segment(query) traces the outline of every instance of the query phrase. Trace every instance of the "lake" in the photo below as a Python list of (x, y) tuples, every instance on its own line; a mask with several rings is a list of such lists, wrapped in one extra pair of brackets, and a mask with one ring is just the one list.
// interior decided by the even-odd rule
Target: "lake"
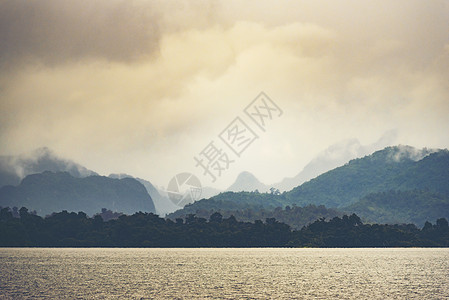
[(0, 248), (0, 299), (20, 299), (24, 298), (43, 299), (53, 298), (62, 299), (219, 299), (265, 299), (269, 298), (284, 299), (442, 299), (449, 298), (449, 249), (283, 249), (272, 248), (264, 249), (216, 249), (212, 248), (192, 249), (137, 249), (97, 248), (89, 249), (61, 248)]

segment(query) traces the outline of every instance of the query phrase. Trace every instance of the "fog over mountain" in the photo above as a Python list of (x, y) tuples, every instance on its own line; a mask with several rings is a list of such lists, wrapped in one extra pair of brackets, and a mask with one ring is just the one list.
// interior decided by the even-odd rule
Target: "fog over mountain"
[(46, 171), (59, 172), (67, 172), (76, 177), (85, 177), (93, 175), (98, 175), (97, 173), (82, 166), (68, 159), (60, 157), (47, 147), (43, 147), (28, 153), (16, 155), (0, 156), (0, 187), (6, 185), (18, 185), (22, 179), (28, 175)]
[[(344, 164), (353, 159), (359, 158), (370, 154), (377, 150), (380, 150), (387, 146), (393, 144), (396, 139), (396, 132), (390, 131), (385, 134), (375, 143), (368, 145), (363, 145), (356, 139), (345, 140), (330, 146), (327, 149), (320, 153), (304, 167), (304, 169), (293, 178), (286, 178), (280, 182), (271, 185), (282, 191), (288, 191), (321, 174)], [(410, 146), (400, 146), (392, 159), (398, 159), (406, 157), (416, 161), (433, 152), (437, 151), (437, 149), (417, 149)]]
[[(397, 138), (397, 132), (393, 131), (388, 131), (379, 140), (372, 144), (366, 145), (362, 145), (359, 140), (354, 138), (348, 140), (344, 140), (330, 146), (321, 152), (306, 165), (295, 177), (289, 178), (284, 178), (281, 182), (266, 184), (260, 182), (255, 175), (248, 172), (243, 172), (238, 176), (236, 180), (227, 190), (236, 192), (241, 191), (255, 191), (256, 189), (262, 192), (266, 192), (272, 187), (280, 190), (281, 192), (288, 191), (317, 176), (323, 173), (340, 166), (348, 162), (353, 159), (359, 158), (372, 153), (394, 143)], [(417, 161), (424, 156), (423, 150), (419, 150), (412, 147), (403, 146), (401, 153), (395, 154), (399, 156), (409, 153), (409, 155), (415, 157)], [(427, 155), (433, 151), (425, 149)]]
[(75, 177), (67, 172), (55, 172), (45, 171), (45, 172), (26, 176), (18, 186), (5, 186), (0, 189), (0, 206), (5, 207), (20, 207), (24, 206), (32, 210), (36, 210), (38, 214), (44, 216), (51, 213), (66, 210), (72, 212), (77, 212), (81, 211), (89, 215), (101, 212), (102, 208), (110, 209), (115, 212), (119, 212), (130, 214), (138, 211), (155, 212), (155, 207), (151, 198), (142, 184), (136, 180), (131, 178), (115, 179), (96, 175), (80, 178)]
[[(25, 177), (32, 174), (38, 174), (46, 171), (55, 172), (67, 172), (74, 177), (81, 178), (99, 174), (91, 170), (66, 158), (63, 158), (47, 147), (43, 147), (27, 153), (16, 155), (4, 156), (0, 156), (0, 187), (8, 185), (18, 186)], [(111, 174), (107, 177), (115, 179), (132, 178), (143, 184), (154, 203), (156, 212), (162, 216), (175, 211), (181, 208), (173, 203), (168, 197), (166, 191), (162, 188), (155, 187), (150, 181), (141, 178), (137, 178), (131, 175), (123, 173)], [(209, 187), (203, 187), (201, 197), (208, 198), (218, 194), (221, 190), (216, 189)]]
[[(449, 151), (445, 149), (430, 150), (425, 148), (419, 149), (409, 146), (400, 145), (385, 148), (363, 157), (351, 160), (345, 164), (324, 173), (287, 192), (281, 194), (271, 191), (267, 193), (251, 192), (230, 192), (222, 193), (210, 199), (198, 201), (170, 215), (171, 218), (193, 214), (198, 214), (204, 217), (214, 211), (219, 211), (227, 215), (234, 213), (245, 220), (258, 218), (268, 215), (289, 215), (291, 225), (295, 224), (295, 218), (303, 219), (306, 210), (295, 210), (290, 213), (290, 207), (304, 207), (310, 205), (314, 206), (309, 211), (312, 215), (317, 216), (314, 212), (317, 206), (323, 205), (327, 208), (336, 208), (340, 211), (355, 212), (371, 222), (382, 222), (395, 223), (412, 222), (423, 225), (425, 221), (435, 217), (449, 217)], [(325, 214), (327, 209), (322, 208), (319, 212)], [(247, 173), (244, 177), (255, 178)], [(286, 209), (284, 213), (280, 213), (282, 208)]]
[[(261, 182), (270, 185), (291, 176), (278, 188), (286, 190), (348, 159), (350, 155), (344, 154), (327, 162), (308, 164), (329, 146), (356, 138), (361, 145), (370, 145), (391, 129), (396, 132), (396, 140), (388, 145), (406, 144), (418, 147), (449, 148), (449, 88), (449, 49), (448, 2), (444, 0), (426, 1), (413, 0), (379, 1), (334, 0), (276, 1), (271, 0), (251, 1), (222, 0), (210, 1), (131, 1), (44, 0), (40, 1), (0, 1), (0, 145), (0, 155), (12, 156), (45, 146), (101, 174), (124, 173), (149, 180), (156, 186), (166, 186), (172, 177), (183, 172), (195, 174), (205, 186), (223, 190), (229, 187), (242, 171), (252, 172)], [(241, 117), (259, 138), (239, 156), (235, 155), (217, 136), (237, 117)], [(194, 159), (212, 141), (234, 161), (214, 182), (197, 166)], [(245, 116), (244, 110), (262, 90), (284, 111), (281, 117), (268, 121), (265, 132)], [(357, 150), (357, 142), (348, 142), (358, 156), (367, 152)], [(1, 177), (8, 182), (18, 181), (8, 172)]]

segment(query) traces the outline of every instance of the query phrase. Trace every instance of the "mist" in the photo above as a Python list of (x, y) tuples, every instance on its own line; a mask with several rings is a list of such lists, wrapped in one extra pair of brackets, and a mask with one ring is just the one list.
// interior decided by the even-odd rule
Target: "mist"
[[(45, 146), (101, 174), (128, 173), (163, 186), (178, 172), (195, 173), (205, 185), (227, 188), (241, 171), (250, 171), (263, 182), (269, 183), (295, 176), (312, 160), (332, 145), (355, 139), (363, 146), (375, 143), (388, 132), (395, 131), (395, 137), (384, 145), (403, 144), (417, 147), (447, 148), (449, 144), (447, 115), (449, 111), (449, 30), (447, 23), (449, 4), (444, 1), (357, 2), (307, 1), (299, 3), (266, 1), (240, 3), (236, 1), (189, 2), (179, 1), (45, 1), (1, 1), (0, 7), (0, 78), (0, 155), (17, 155)], [(211, 182), (195, 164), (194, 158), (236, 117), (244, 115), (242, 110), (263, 90), (285, 113), (270, 123), (265, 132), (258, 132), (259, 137), (216, 182)]]

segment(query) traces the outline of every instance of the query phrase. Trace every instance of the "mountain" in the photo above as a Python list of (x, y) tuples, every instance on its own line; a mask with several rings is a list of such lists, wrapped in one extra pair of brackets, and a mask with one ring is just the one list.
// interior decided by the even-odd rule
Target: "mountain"
[(449, 219), (449, 196), (444, 196), (433, 192), (420, 190), (411, 190), (409, 191), (391, 191), (369, 194), (358, 201), (344, 208), (345, 211), (354, 212), (362, 218), (369, 222), (396, 224), (406, 224), (413, 223), (422, 227), (426, 221), (429, 221), (443, 217)]
[(344, 164), (351, 160), (367, 154), (363, 150), (362, 146), (357, 139), (350, 139), (352, 140), (343, 141), (329, 147), (312, 160), (304, 167), (302, 171), (295, 176), (290, 178), (285, 178), (280, 182), (272, 185), (282, 191), (288, 191), (317, 176), (328, 171)]
[(386, 148), (365, 157), (353, 160), (346, 164), (323, 174), (286, 193), (287, 200), (298, 205), (313, 204), (322, 204), (328, 207), (343, 207), (351, 204), (371, 193), (393, 190), (427, 189), (445, 195), (449, 195), (449, 150), (434, 151), (426, 148), (419, 150), (409, 146), (396, 146)]
[(70, 160), (61, 158), (48, 148), (44, 147), (29, 153), (20, 155), (0, 156), (0, 187), (7, 185), (18, 185), (25, 176), (46, 171), (59, 172), (67, 172), (76, 177), (85, 177), (98, 174)]
[(139, 178), (135, 178), (130, 175), (124, 174), (111, 174), (107, 177), (119, 179), (128, 178), (133, 178), (143, 184), (154, 203), (156, 212), (159, 215), (163, 217), (164, 216), (179, 209), (180, 207), (174, 204), (168, 197), (165, 193), (161, 192), (150, 182), (146, 180)]
[(202, 199), (205, 198), (210, 198), (215, 196), (224, 191), (221, 190), (216, 188), (204, 186), (203, 188), (202, 186), (202, 190), (200, 198)]
[(396, 139), (396, 132), (390, 131), (384, 134), (381, 138), (374, 143), (367, 145), (362, 145), (358, 139), (352, 139), (344, 140), (330, 146), (320, 153), (306, 165), (300, 173), (293, 177), (285, 178), (280, 182), (268, 185), (262, 183), (252, 174), (248, 172), (242, 172), (233, 184), (226, 190), (235, 192), (246, 191), (255, 191), (256, 189), (260, 192), (267, 192), (271, 186), (281, 191), (281, 192), (290, 190), (328, 171), (343, 165), (353, 159), (359, 158), (368, 155), (389, 145)]
[(210, 210), (214, 211), (223, 210), (242, 210), (250, 208), (255, 210), (262, 209), (272, 209), (285, 206), (287, 200), (281, 195), (277, 195), (269, 193), (249, 192), (224, 192), (208, 199), (202, 199), (191, 204), (187, 204), (183, 209), (177, 211), (169, 216), (173, 216), (186, 215), (192, 213), (196, 213), (201, 210)]
[(367, 145), (362, 145), (358, 139), (352, 139), (344, 140), (330, 146), (320, 153), (305, 166), (302, 171), (295, 176), (290, 178), (284, 178), (281, 182), (270, 185), (282, 191), (288, 191), (328, 171), (343, 165), (353, 159), (360, 158), (391, 145), (396, 138), (396, 131), (388, 131), (378, 140), (374, 143)]
[(268, 186), (260, 182), (252, 173), (246, 172), (241, 172), (238, 176), (235, 182), (229, 187), (228, 187), (227, 191), (239, 192), (242, 191), (247, 191), (249, 192), (258, 190), (260, 192), (265, 192), (269, 190)]
[(82, 178), (73, 177), (69, 172), (55, 172), (46, 171), (42, 173), (30, 175), (24, 178), (18, 186), (5, 186), (0, 189), (0, 206), (4, 207), (25, 206), (32, 210), (36, 210), (38, 214), (44, 215), (63, 210), (78, 212), (82, 211), (90, 215), (100, 212), (103, 207), (117, 212), (121, 212), (131, 214), (137, 211), (151, 212), (155, 212), (154, 204), (151, 198), (142, 184), (133, 178), (114, 179), (102, 176), (90, 176)]
[(305, 166), (295, 177), (285, 178), (280, 182), (270, 185), (282, 191), (288, 191), (326, 172), (336, 168), (344, 164), (353, 159), (360, 158), (382, 149), (394, 143), (398, 134), (394, 130), (385, 132), (374, 144), (362, 145), (358, 139), (352, 139), (344, 140), (330, 146), (320, 153)]
[[(426, 191), (442, 197), (443, 204), (445, 197), (449, 196), (449, 150), (440, 150), (418, 149), (408, 146), (401, 146), (389, 147), (362, 158), (351, 160), (346, 164), (325, 173), (287, 192), (282, 193), (230, 192), (223, 193), (209, 199), (198, 201), (173, 214), (173, 216), (212, 210), (219, 211), (244, 210), (272, 210), (277, 207), (317, 205), (324, 205), (329, 208), (339, 208), (351, 213), (350, 209), (362, 212), (361, 206), (350, 206), (360, 200), (365, 206), (367, 200), (363, 198), (371, 194), (393, 191), (411, 191), (415, 190)], [(429, 210), (423, 210), (421, 217), (413, 219), (410, 214), (410, 219), (420, 223), (424, 218), (432, 220), (434, 215), (441, 217), (447, 215), (447, 211), (442, 211), (440, 206), (429, 206)], [(416, 201), (421, 201), (420, 207), (417, 203), (414, 208), (425, 207), (428, 197), (417, 197)], [(370, 215), (361, 213), (361, 215), (375, 218), (367, 218), (371, 221), (381, 223), (379, 215), (374, 214)], [(372, 208), (387, 211), (388, 207), (380, 208), (381, 204)], [(404, 210), (409, 208), (405, 202), (400, 205)], [(406, 219), (397, 219), (398, 223)]]
[[(149, 181), (126, 174), (111, 174), (107, 177), (119, 179), (126, 178), (133, 178), (143, 184), (147, 190), (148, 194), (150, 195), (153, 200), (157, 215), (164, 216), (174, 212), (182, 207), (175, 204), (169, 199), (168, 194), (165, 190), (157, 188)], [(222, 191), (209, 187), (202, 187), (201, 198), (209, 198), (219, 194)]]

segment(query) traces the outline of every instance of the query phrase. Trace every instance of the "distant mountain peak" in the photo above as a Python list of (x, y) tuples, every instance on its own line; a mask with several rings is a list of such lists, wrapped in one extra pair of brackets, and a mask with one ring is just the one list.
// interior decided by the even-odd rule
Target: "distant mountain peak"
[[(281, 195), (274, 193), (251, 193), (249, 188), (244, 192), (238, 192), (246, 189), (230, 187), (238, 191), (222, 193), (210, 199), (201, 200), (176, 212), (168, 217), (174, 218), (194, 213), (199, 214), (212, 211), (219, 211), (223, 214), (238, 214), (245, 210), (244, 218), (251, 216), (255, 219), (261, 216), (266, 217), (266, 211), (273, 210), (281, 211), (276, 207), (283, 207), (287, 208), (312, 206), (323, 212), (325, 207), (340, 209), (346, 212), (354, 211), (359, 215), (367, 217), (370, 222), (413, 222), (421, 225), (426, 220), (449, 216), (449, 150), (419, 149), (409, 146), (399, 145), (385, 148), (360, 158), (354, 159), (324, 173)], [(234, 186), (252, 183), (257, 179), (251, 173), (245, 172), (238, 176)], [(256, 213), (245, 213), (251, 210)]]
[(232, 191), (236, 192), (243, 191), (253, 191), (257, 190), (261, 192), (264, 192), (268, 190), (268, 186), (260, 182), (256, 177), (256, 176), (251, 173), (247, 171), (243, 171), (238, 175), (236, 180), (235, 181), (227, 190), (228, 191)]
[(254, 180), (258, 181), (258, 180), (255, 176), (255, 175), (247, 171), (244, 171), (242, 172), (238, 175), (237, 180)]
[(362, 145), (359, 140), (355, 138), (343, 140), (331, 145), (321, 152), (307, 164), (304, 167), (296, 176), (285, 178), (280, 182), (272, 185), (282, 191), (288, 191), (320, 175), (328, 171), (343, 165), (350, 161), (373, 153), (374, 151), (382, 149), (391, 144), (396, 140), (396, 133), (394, 130), (386, 132), (378, 141), (367, 145)]
[(393, 190), (427, 189), (449, 196), (449, 189), (447, 183), (447, 179), (449, 175), (449, 156), (445, 155), (448, 150), (419, 149), (409, 146), (400, 145), (387, 147), (362, 158), (355, 159), (344, 165), (329, 171), (299, 186), (288, 192), (288, 196), (301, 204), (322, 204), (333, 207), (340, 207), (346, 204), (350, 204), (369, 193)]

